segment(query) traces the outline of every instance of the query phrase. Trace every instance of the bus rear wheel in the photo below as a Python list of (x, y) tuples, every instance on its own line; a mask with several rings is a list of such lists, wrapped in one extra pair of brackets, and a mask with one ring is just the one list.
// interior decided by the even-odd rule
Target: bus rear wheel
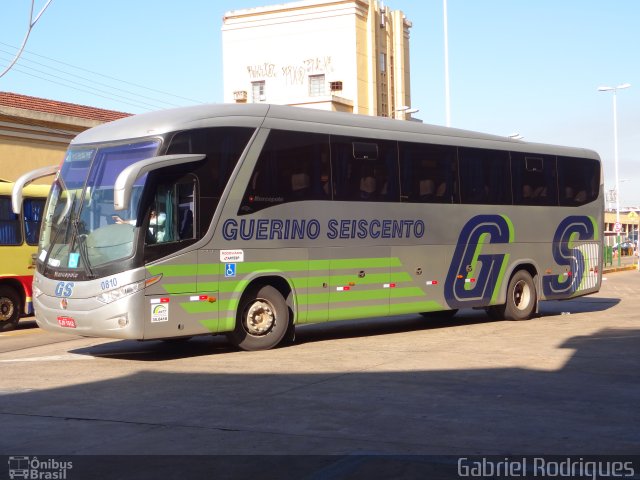
[(537, 296), (535, 286), (532, 278), (528, 271), (524, 270), (518, 270), (511, 278), (508, 285), (506, 303), (502, 305), (489, 306), (486, 310), (489, 315), (492, 319), (519, 320), (525, 320), (530, 318), (533, 314), (537, 300)]
[(289, 326), (289, 310), (283, 297), (277, 289), (269, 285), (257, 285), (246, 291), (240, 302), (235, 329), (227, 335), (231, 343), (243, 350), (249, 351), (266, 350), (274, 347), (279, 344), (285, 335)]
[(20, 301), (20, 297), (14, 289), (8, 286), (0, 286), (0, 331), (7, 331), (16, 327), (21, 316)]

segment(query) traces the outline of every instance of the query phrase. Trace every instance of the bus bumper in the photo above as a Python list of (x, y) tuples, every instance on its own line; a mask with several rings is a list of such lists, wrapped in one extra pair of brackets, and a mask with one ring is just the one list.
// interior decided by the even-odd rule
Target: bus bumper
[(143, 307), (145, 298), (144, 292), (140, 291), (105, 305), (96, 299), (81, 299), (67, 298), (65, 308), (63, 299), (43, 294), (33, 299), (36, 315), (36, 321), (39, 327), (52, 332), (80, 335), (80, 336), (143, 340), (144, 331), (144, 318), (134, 318), (135, 312), (144, 312)]

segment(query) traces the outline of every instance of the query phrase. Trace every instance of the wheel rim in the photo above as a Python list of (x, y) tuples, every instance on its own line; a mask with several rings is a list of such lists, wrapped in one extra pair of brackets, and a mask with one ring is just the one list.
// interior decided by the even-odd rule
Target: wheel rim
[(249, 334), (257, 336), (264, 335), (271, 331), (276, 322), (275, 309), (271, 303), (263, 299), (257, 299), (247, 308), (244, 320), (244, 324), (246, 329)]
[(513, 292), (513, 302), (515, 306), (518, 310), (522, 311), (526, 310), (529, 306), (531, 301), (531, 289), (528, 283), (524, 280), (520, 280), (515, 284)]
[(13, 302), (9, 299), (5, 297), (0, 298), (0, 321), (4, 322), (10, 320), (14, 313), (14, 307)]

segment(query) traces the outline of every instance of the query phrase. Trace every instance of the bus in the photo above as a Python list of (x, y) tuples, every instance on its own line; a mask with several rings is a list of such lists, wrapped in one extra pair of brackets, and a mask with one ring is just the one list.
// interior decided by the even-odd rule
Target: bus
[(35, 269), (35, 259), (39, 238), (40, 226), (46, 200), (49, 189), (49, 185), (31, 185), (24, 189), (24, 197), (17, 209), (19, 213), (14, 213), (11, 204), (11, 195), (14, 184), (6, 180), (0, 179), (0, 331), (6, 331), (15, 328), (21, 317), (33, 314), (32, 297), (32, 290), (31, 286)]
[[(75, 137), (54, 180), (45, 210), (34, 282), (35, 319), (43, 329), (89, 336), (140, 340), (185, 338), (197, 335), (225, 334), (233, 345), (245, 350), (263, 350), (293, 338), (296, 326), (312, 323), (409, 314), (452, 315), (460, 308), (484, 308), (491, 317), (518, 320), (535, 316), (540, 300), (571, 298), (597, 292), (601, 286), (604, 201), (601, 162), (595, 151), (530, 143), (498, 136), (397, 120), (266, 104), (225, 104), (196, 106), (137, 115), (92, 128)], [(21, 185), (15, 185), (14, 200), (19, 203)]]

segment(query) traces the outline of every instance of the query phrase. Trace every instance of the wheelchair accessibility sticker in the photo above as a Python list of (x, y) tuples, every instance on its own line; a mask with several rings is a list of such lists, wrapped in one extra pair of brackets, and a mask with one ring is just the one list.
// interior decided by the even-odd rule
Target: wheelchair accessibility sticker
[(225, 264), (225, 277), (235, 277), (236, 275), (236, 263), (227, 263), (229, 264)]

